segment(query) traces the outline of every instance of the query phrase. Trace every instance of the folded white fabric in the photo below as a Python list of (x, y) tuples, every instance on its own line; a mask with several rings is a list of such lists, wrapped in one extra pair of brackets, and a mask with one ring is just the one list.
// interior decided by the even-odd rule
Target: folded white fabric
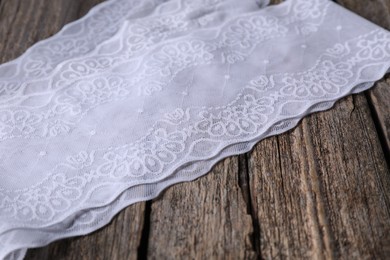
[(262, 8), (267, 1), (201, 0), (142, 1), (128, 0), (111, 0), (96, 7), (84, 18), (66, 27), (57, 35), (34, 46), (20, 58), (0, 66), (0, 258), (13, 259), (22, 258), (26, 248), (41, 246), (61, 238), (89, 233), (106, 224), (118, 211), (132, 203), (154, 198), (162, 190), (175, 183), (192, 180), (207, 173), (216, 162), (227, 156), (248, 151), (255, 143), (268, 136), (283, 132), (295, 126), (301, 118), (310, 113), (330, 108), (335, 101), (346, 95), (368, 89), (388, 71), (390, 63), (390, 33), (327, 0), (289, 0), (279, 5)]

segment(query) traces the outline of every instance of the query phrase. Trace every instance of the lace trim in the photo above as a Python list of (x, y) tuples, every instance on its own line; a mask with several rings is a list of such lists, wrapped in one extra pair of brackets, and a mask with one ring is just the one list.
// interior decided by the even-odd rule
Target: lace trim
[[(212, 45), (208, 43), (208, 47), (203, 49), (213, 50), (227, 46), (235, 46), (239, 45), (242, 51), (236, 52), (230, 51), (223, 59), (230, 64), (240, 59), (235, 58), (245, 51), (249, 54), (257, 44), (267, 39), (272, 35), (284, 35), (287, 31), (284, 26), (275, 26), (279, 22), (271, 17), (257, 17), (251, 14), (247, 19), (239, 18), (224, 28), (227, 28), (226, 32), (220, 35), (221, 40), (220, 43)], [(81, 95), (80, 85), (76, 85), (76, 90), (80, 90), (78, 93), (74, 90), (68, 91), (77, 96), (83, 96), (87, 102), (81, 102), (75, 98), (75, 103), (79, 102), (83, 105), (87, 104), (90, 99), (99, 101), (96, 97), (103, 97), (100, 101), (105, 101), (103, 93), (110, 93), (110, 97), (120, 96), (126, 94), (126, 84), (122, 84), (122, 80), (115, 77), (107, 79), (98, 79), (93, 82), (97, 87), (93, 89), (93, 93), (88, 92), (90, 84), (82, 86), (84, 91)], [(287, 24), (309, 17), (319, 18), (316, 9), (311, 5), (301, 5), (301, 0), (294, 2), (289, 2), (286, 6), (288, 10), (286, 15), (294, 11), (294, 15), (286, 22), (280, 22)], [(31, 125), (20, 123), (22, 122), (33, 123), (41, 123), (37, 120), (32, 120), (38, 117), (27, 118), (28, 111), (17, 110), (13, 114), (9, 114), (13, 111), (4, 111), (1, 117), (3, 122), (12, 123), (17, 127), (26, 131), (32, 129)], [(68, 126), (62, 124), (63, 120), (55, 119), (50, 128), (45, 128), (44, 133), (55, 135), (64, 130), (69, 130)], [(85, 152), (80, 152), (80, 154), (67, 160), (73, 163), (88, 158), (92, 159), (93, 155), (86, 155)], [(195, 46), (191, 53), (199, 52), (201, 46), (207, 45), (202, 42), (193, 42), (192, 46)], [(47, 190), (45, 183), (49, 183), (58, 177), (52, 177), (39, 184)], [(177, 110), (173, 113), (166, 116), (168, 120), (178, 116), (176, 115), (182, 111)], [(53, 202), (57, 207), (61, 208), (63, 201), (55, 198)], [(6, 197), (13, 197), (17, 200), (14, 195), (4, 196), (4, 205), (12, 203)], [(177, 51), (171, 49), (163, 48), (160, 53), (169, 53)], [(179, 43), (175, 45), (180, 49), (187, 47), (186, 42)], [(42, 202), (43, 194), (39, 189), (36, 193)], [(81, 111), (81, 106), (71, 110), (74, 111)], [(28, 207), (21, 211), (27, 214), (29, 212)], [(316, 1), (314, 6), (321, 6), (320, 1)], [(139, 165), (134, 165), (135, 169), (142, 166), (144, 162)], [(163, 57), (170, 57), (156, 54), (152, 56)], [(69, 100), (70, 96), (61, 98), (64, 100)], [(309, 13), (310, 15), (301, 16), (301, 13)], [(111, 88), (105, 88), (107, 81)], [(33, 202), (29, 198), (25, 198), (26, 201)], [(68, 191), (70, 197), (75, 195)], [(171, 62), (173, 68), (176, 62)], [(179, 147), (172, 146), (171, 150)], [(161, 67), (164, 68), (166, 64), (162, 64)], [(142, 145), (142, 140), (137, 143)], [(176, 145), (177, 143), (167, 144), (170, 145)], [(250, 40), (255, 41), (253, 45)], [(277, 29), (272, 29), (273, 25)], [(96, 92), (96, 90), (101, 90), (101, 92)], [(314, 10), (313, 14), (310, 13)], [(300, 6), (300, 8), (295, 7)]]
[[(4, 140), (16, 138), (45, 138), (68, 134), (76, 127), (78, 122), (92, 109), (100, 105), (123, 99), (133, 94), (142, 81), (143, 88), (137, 92), (146, 95), (152, 95), (155, 91), (160, 91), (175, 78), (177, 74), (187, 68), (204, 64), (209, 64), (217, 58), (212, 53), (225, 47), (227, 55), (222, 58), (232, 64), (243, 60), (250, 54), (257, 45), (266, 40), (283, 36), (287, 33), (287, 25), (300, 21), (305, 21), (305, 26), (300, 26), (304, 33), (315, 32), (322, 23), (326, 12), (318, 12), (319, 8), (326, 9), (330, 3), (317, 0), (308, 5), (304, 4), (300, 1), (286, 2), (286, 6), (289, 11), (280, 19), (275, 17), (261, 16), (258, 13), (239, 18), (220, 29), (219, 41), (215, 43), (196, 40), (179, 41), (173, 45), (164, 47), (141, 59), (133, 60), (135, 53), (145, 49), (149, 43), (145, 39), (155, 40), (146, 36), (151, 32), (150, 28), (146, 29), (145, 25), (151, 25), (155, 23), (163, 28), (173, 20), (167, 17), (136, 23), (130, 26), (131, 34), (125, 39), (119, 39), (120, 45), (129, 44), (125, 49), (125, 53), (120, 52), (111, 57), (106, 55), (80, 60), (83, 62), (71, 61), (64, 65), (59, 77), (52, 82), (50, 96), (46, 98), (45, 93), (30, 95), (24, 95), (12, 111), (8, 103), (7, 109), (0, 110), (0, 140)], [(90, 78), (90, 76), (116, 66), (131, 61), (135, 71), (125, 73), (136, 76), (127, 81), (128, 77), (103, 75), (96, 78)], [(174, 17), (173, 33), (179, 30), (189, 30), (189, 25), (182, 20), (186, 15), (187, 11), (179, 17)], [(36, 108), (28, 108), (23, 103), (29, 104), (31, 99), (42, 104)], [(169, 31), (157, 36), (159, 41), (164, 40), (170, 33)], [(159, 77), (160, 81), (148, 80), (153, 75)], [(239, 51), (233, 51), (232, 48), (239, 48)], [(44, 106), (46, 112), (41, 112)], [(80, 77), (84, 79), (77, 82)], [(305, 29), (308, 25), (311, 29)], [(44, 92), (49, 93), (49, 89)]]
[[(165, 178), (181, 166), (193, 161), (203, 160), (216, 153), (224, 147), (245, 140), (254, 138), (275, 123), (274, 121), (285, 116), (297, 116), (306, 106), (308, 100), (320, 102), (327, 99), (336, 99), (349, 86), (365, 80), (376, 71), (386, 71), (389, 66), (390, 48), (390, 36), (384, 30), (376, 30), (368, 34), (328, 50), (310, 70), (298, 73), (261, 76), (250, 81), (237, 98), (227, 106), (203, 109), (197, 108), (184, 110), (178, 109), (167, 115), (165, 119), (158, 123), (148, 135), (140, 141), (119, 147), (96, 151), (84, 151), (75, 156), (69, 157), (66, 163), (58, 165), (44, 182), (33, 188), (28, 189), (21, 195), (13, 196), (14, 191), (2, 190), (1, 215), (7, 219), (12, 218), (14, 223), (24, 225), (32, 220), (48, 224), (55, 220), (56, 213), (63, 212), (72, 205), (73, 210), (82, 210), (75, 204), (83, 205), (81, 197), (88, 198), (91, 193), (91, 184), (95, 178), (99, 180), (99, 186), (109, 183), (111, 187), (118, 185), (123, 190), (135, 184), (156, 182)], [(82, 176), (68, 178), (62, 173), (71, 171), (83, 171)], [(275, 85), (282, 86), (266, 97), (262, 95), (264, 89), (273, 90)], [(338, 61), (341, 55), (344, 61)], [(186, 122), (186, 127), (181, 126)]]
[[(23, 55), (16, 59), (7, 63), (0, 65), (0, 71), (3, 79), (7, 78), (11, 79), (18, 78), (18, 80), (25, 77), (32, 78), (44, 77), (49, 75), (58, 64), (66, 60), (85, 54), (90, 51), (103, 41), (113, 36), (118, 29), (120, 24), (126, 17), (130, 17), (148, 9), (152, 9), (163, 1), (161, 0), (135, 0), (131, 1), (123, 0), (112, 0), (100, 4), (91, 9), (87, 15), (80, 19), (66, 25), (63, 29), (53, 36), (47, 39), (38, 42), (27, 50)], [(16, 87), (15, 83), (11, 80), (7, 83), (1, 82), (0, 89), (4, 90), (4, 95), (14, 92)], [(17, 74), (10, 71), (17, 71)]]
[[(47, 70), (48, 75), (39, 75), (35, 77), (30, 76), (22, 81), (19, 75), (17, 81), (13, 81), (9, 82), (5, 81), (1, 83), (0, 88), (2, 94), (0, 102), (6, 102), (5, 105), (20, 103), (17, 94), (23, 94), (24, 99), (32, 94), (36, 95), (38, 93), (44, 94), (50, 91), (57, 91), (63, 88), (70, 86), (78, 80), (99, 73), (103, 70), (110, 68), (118, 63), (127, 61), (148, 48), (167, 38), (171, 34), (181, 31), (185, 31), (189, 29), (189, 22), (183, 20), (190, 13), (197, 9), (210, 0), (195, 1), (196, 5), (192, 4), (186, 3), (187, 0), (180, 0), (182, 9), (172, 13), (160, 14), (155, 10), (157, 14), (153, 14), (142, 19), (136, 18), (129, 23), (129, 18), (138, 14), (139, 9), (144, 10), (161, 7), (162, 0), (154, 0), (152, 4), (145, 2), (144, 5), (131, 9), (133, 12), (128, 13), (129, 0), (126, 5), (120, 7), (120, 13), (115, 12), (119, 7), (121, 2), (117, 1), (111, 6), (104, 8), (94, 7), (101, 11), (90, 12), (92, 17), (97, 16), (94, 19), (103, 21), (97, 23), (93, 23), (97, 30), (90, 30), (87, 28), (88, 34), (79, 36), (88, 38), (89, 33), (93, 33), (99, 36), (92, 39), (85, 39), (81, 41), (85, 44), (92, 44), (88, 50), (88, 56), (78, 54), (67, 58), (63, 57), (51, 70), (43, 68), (37, 68), (40, 74), (45, 73), (41, 70)], [(52, 38), (45, 40), (43, 44), (39, 41), (38, 45), (44, 45), (39, 48), (33, 46), (31, 51), (24, 53), (27, 57), (31, 52), (39, 52), (39, 58), (42, 62), (41, 66), (51, 66), (46, 60), (50, 60), (52, 55), (69, 55), (73, 49), (80, 53), (79, 47), (83, 51), (83, 46), (73, 45), (61, 38), (64, 30), (62, 30), (57, 37), (60, 43), (47, 43), (47, 41), (53, 41)], [(125, 26), (129, 32), (126, 40), (122, 43), (118, 43), (118, 45), (128, 44), (126, 51), (122, 56), (113, 57), (105, 47), (115, 39), (115, 34), (121, 34)], [(0, 66), (0, 72), (2, 67), (8, 68), (13, 67), (15, 63), (21, 63), (18, 59)], [(50, 86), (37, 88), (30, 94), (26, 89), (31, 88), (36, 84)], [(81, 18), (81, 22), (77, 21), (70, 28), (86, 27), (84, 24), (77, 24), (85, 21)], [(110, 10), (110, 15), (115, 16), (115, 22), (111, 22), (105, 15), (108, 11), (104, 10)], [(210, 4), (209, 9), (213, 9), (222, 0), (215, 0)], [(65, 50), (53, 47), (63, 43), (68, 49)], [(100, 29), (104, 31), (113, 31), (107, 35), (95, 31)], [(108, 27), (98, 28), (106, 23), (110, 23)], [(71, 35), (71, 41), (76, 41), (75, 36)], [(38, 56), (34, 53), (30, 56)], [(136, 4), (136, 1), (130, 3)], [(42, 80), (46, 78), (47, 82)], [(28, 62), (26, 66), (30, 66)]]
[[(255, 140), (249, 141), (246, 143), (235, 144), (227, 147), (216, 156), (200, 163), (193, 163), (190, 167), (186, 167), (180, 170), (171, 176), (158, 182), (130, 187), (107, 205), (100, 208), (92, 208), (86, 209), (80, 213), (70, 216), (59, 224), (53, 225), (40, 230), (30, 229), (21, 229), (8, 231), (1, 236), (9, 237), (6, 243), (3, 243), (4, 248), (8, 248), (4, 255), (12, 254), (5, 259), (19, 259), (14, 256), (20, 254), (22, 259), (27, 248), (38, 247), (44, 246), (56, 240), (76, 236), (84, 235), (94, 231), (108, 224), (116, 214), (131, 204), (156, 198), (163, 190), (175, 184), (182, 182), (192, 181), (204, 175), (212, 169), (213, 165), (223, 159), (230, 156), (248, 152), (252, 149), (255, 144), (262, 139), (287, 131), (295, 127), (303, 117), (312, 113), (323, 111), (332, 107), (337, 100), (325, 101), (308, 106), (306, 111), (295, 117), (286, 118), (276, 123)], [(352, 88), (350, 92), (345, 93), (340, 98), (366, 90), (372, 87), (375, 81), (381, 78), (384, 73), (384, 71), (372, 78), (373, 82), (362, 83)], [(13, 237), (25, 237), (26, 233), (37, 239), (34, 241), (29, 240), (21, 242), (19, 238), (17, 242), (13, 241)], [(21, 232), (22, 236), (15, 235), (13, 232)]]

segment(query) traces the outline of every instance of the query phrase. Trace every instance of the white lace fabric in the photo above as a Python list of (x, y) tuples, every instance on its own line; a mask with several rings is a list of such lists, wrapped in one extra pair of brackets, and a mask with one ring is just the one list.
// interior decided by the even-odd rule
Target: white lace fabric
[(0, 66), (0, 258), (13, 259), (22, 258), (26, 248), (42, 246), (58, 239), (88, 233), (106, 224), (120, 210), (133, 203), (154, 198), (162, 190), (178, 182), (189, 181), (206, 174), (215, 163), (224, 157), (249, 151), (254, 144), (265, 138), (292, 129), (306, 114), (329, 109), (339, 98), (368, 89), (390, 69), (390, 33), (327, 0), (288, 0), (280, 5), (264, 7), (259, 1), (209, 0), (179, 0), (163, 1), (111, 0), (98, 5), (83, 18), (67, 26), (56, 35), (33, 46), (20, 58)]

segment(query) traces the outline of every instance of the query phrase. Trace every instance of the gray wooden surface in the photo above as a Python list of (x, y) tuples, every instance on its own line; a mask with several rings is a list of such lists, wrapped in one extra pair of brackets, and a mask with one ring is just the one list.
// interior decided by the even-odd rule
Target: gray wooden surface
[[(263, 140), (248, 154), (228, 158), (216, 165), (208, 175), (193, 182), (180, 184), (167, 189), (161, 196), (153, 201), (135, 204), (118, 214), (109, 225), (91, 235), (59, 241), (43, 248), (30, 250), (26, 259), (238, 259), (390, 259), (390, 253), (390, 149), (390, 78), (383, 79), (371, 90), (361, 94), (348, 97), (338, 102), (333, 109), (305, 117), (297, 127), (286, 133)], [(65, 24), (80, 17), (101, 0), (0, 0), (0, 62), (5, 62), (19, 55), (35, 42), (54, 34)], [(390, 30), (390, 0), (340, 0), (336, 2)]]

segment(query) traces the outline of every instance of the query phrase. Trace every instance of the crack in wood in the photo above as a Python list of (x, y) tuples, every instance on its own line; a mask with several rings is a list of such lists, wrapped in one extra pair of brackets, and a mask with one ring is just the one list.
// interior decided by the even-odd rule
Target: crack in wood
[(242, 193), (242, 195), (247, 206), (247, 213), (251, 216), (253, 228), (253, 231), (251, 235), (251, 242), (253, 249), (256, 253), (256, 259), (261, 259), (260, 236), (261, 232), (258, 219), (256, 213), (253, 209), (253, 204), (251, 200), (251, 196), (249, 178), (249, 174), (248, 155), (247, 153), (239, 156), (239, 166), (238, 177), (239, 175), (238, 183)]
[(152, 202), (148, 200), (145, 204), (144, 222), (143, 224), (140, 242), (137, 252), (137, 259), (140, 260), (147, 259), (148, 248), (150, 236), (150, 228), (151, 210), (151, 206)]

